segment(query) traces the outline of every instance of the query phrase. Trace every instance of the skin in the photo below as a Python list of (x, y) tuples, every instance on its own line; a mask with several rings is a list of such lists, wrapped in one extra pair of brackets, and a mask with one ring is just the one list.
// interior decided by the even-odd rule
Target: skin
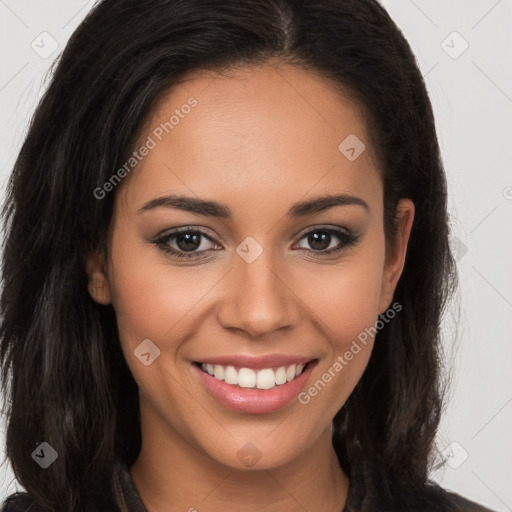
[[(228, 503), (231, 511), (339, 511), (346, 500), (350, 481), (341, 468), (331, 443), (330, 424), (364, 373), (373, 345), (373, 338), (306, 406), (295, 400), (280, 410), (260, 415), (231, 411), (216, 401), (198, 379), (191, 363), (212, 356), (231, 354), (265, 355), (271, 353), (308, 356), (319, 359), (304, 389), (310, 388), (349, 348), (352, 342), (389, 307), (403, 268), (415, 207), (407, 198), (398, 204), (398, 235), (386, 251), (383, 220), (383, 183), (371, 149), (366, 125), (358, 105), (320, 77), (292, 67), (264, 65), (221, 73), (194, 72), (158, 102), (141, 134), (141, 142), (193, 96), (199, 104), (168, 133), (117, 188), (108, 252), (90, 254), (87, 265), (91, 295), (99, 304), (114, 304), (123, 353), (139, 387), (143, 445), (138, 459), (129, 470), (148, 511), (219, 511)], [(180, 227), (200, 228), (213, 239), (201, 238), (202, 257), (188, 262), (178, 261), (151, 241), (158, 235)], [(138, 212), (149, 200), (173, 193), (220, 202), (231, 209), (232, 219), (215, 218), (165, 206)], [(369, 210), (357, 205), (338, 206), (300, 218), (287, 218), (287, 212), (295, 202), (337, 193), (354, 195), (366, 201)], [(347, 229), (360, 235), (355, 244), (336, 254), (326, 255), (326, 250), (344, 244), (335, 234), (322, 246), (313, 246), (306, 233), (328, 227)], [(337, 147), (350, 134), (356, 134), (367, 148), (355, 161), (349, 161)], [(133, 353), (143, 339), (149, 339), (160, 349), (160, 356), (146, 367)], [(250, 265), (235, 250), (250, 235), (264, 250)], [(250, 441), (262, 457), (249, 469), (237, 454)], [(170, 241), (171, 248), (186, 253), (186, 242)]]

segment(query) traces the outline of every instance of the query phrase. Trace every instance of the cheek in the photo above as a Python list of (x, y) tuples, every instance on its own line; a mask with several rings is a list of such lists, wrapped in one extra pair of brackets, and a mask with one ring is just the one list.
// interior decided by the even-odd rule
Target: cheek
[(152, 272), (140, 266), (136, 271), (127, 271), (122, 267), (118, 267), (115, 278), (115, 289), (112, 300), (116, 313), (119, 329), (132, 337), (155, 339), (160, 339), (164, 336), (180, 329), (180, 319), (184, 318), (199, 298), (199, 292), (177, 274), (171, 279), (163, 272)]
[(319, 362), (314, 381), (299, 396), (299, 402), (308, 408), (309, 413), (316, 418), (324, 417), (326, 422), (333, 418), (347, 400), (361, 378), (369, 361), (374, 344), (375, 326), (378, 319), (378, 302), (380, 287), (380, 273), (362, 265), (357, 272), (355, 267), (345, 273), (338, 275), (336, 281), (326, 279), (322, 294), (319, 289), (311, 295), (311, 310), (318, 311), (323, 325), (322, 330), (328, 345), (325, 358)]
[(136, 237), (131, 233), (118, 233), (112, 244), (112, 267), (109, 272), (109, 282), (112, 294), (112, 303), (116, 313), (117, 321), (122, 341), (137, 344), (148, 337), (158, 345), (165, 339), (177, 339), (184, 330), (196, 306), (214, 284), (214, 279), (206, 272), (198, 279), (198, 271), (191, 267), (175, 268), (167, 264), (155, 248), (149, 247), (147, 242), (129, 242)]
[(376, 241), (369, 241), (340, 264), (335, 266), (322, 266), (312, 267), (309, 275), (302, 272), (296, 279), (297, 284), (301, 287), (300, 297), (306, 297), (305, 303), (321, 320), (325, 327), (326, 336), (334, 347), (341, 350), (351, 340), (355, 338), (368, 327), (374, 325), (378, 318), (383, 274), (384, 256), (383, 245)]
[[(177, 360), (182, 342), (194, 331), (194, 313), (206, 291), (208, 284), (205, 279), (197, 279), (193, 270), (173, 269), (168, 265), (153, 261), (151, 253), (147, 248), (134, 247), (128, 248), (119, 244), (112, 253), (112, 258), (115, 263), (111, 276), (112, 302), (116, 315), (121, 347), (131, 372), (144, 395), (152, 401), (161, 399), (160, 407), (164, 407), (170, 396), (173, 403), (183, 402), (183, 387), (177, 384), (173, 372), (179, 364)], [(140, 356), (148, 350), (153, 350), (153, 343), (160, 351), (157, 358), (146, 367)], [(145, 343), (141, 345), (144, 340), (150, 340), (152, 344)]]
[[(328, 355), (319, 367), (316, 382), (303, 394), (303, 403), (315, 402), (318, 415), (328, 403), (327, 416), (335, 414), (346, 400), (362, 376), (369, 360), (373, 346), (376, 324), (379, 318), (379, 303), (383, 271), (384, 257), (383, 246), (377, 242), (368, 245), (353, 258), (347, 258), (346, 264), (323, 270), (317, 269), (306, 281), (311, 284), (303, 287), (302, 294), (308, 297), (308, 306), (321, 321), (322, 331), (329, 344)], [(312, 281), (316, 286), (311, 286)]]

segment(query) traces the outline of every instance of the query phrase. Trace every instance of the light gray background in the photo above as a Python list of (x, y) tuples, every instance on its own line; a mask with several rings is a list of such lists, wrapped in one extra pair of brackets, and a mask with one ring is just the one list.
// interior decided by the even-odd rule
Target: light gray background
[[(444, 325), (446, 355), (453, 363), (452, 395), (438, 435), (440, 451), (448, 458), (448, 463), (433, 475), (443, 486), (500, 512), (512, 511), (512, 371), (512, 108), (512, 0), (381, 0), (411, 43), (426, 81), (435, 112), (441, 148), (449, 184), (449, 206), (454, 232), (453, 246), (457, 249), (461, 284), (457, 300), (452, 303)], [(94, 4), (83, 0), (0, 0), (0, 109), (1, 115), (0, 136), (1, 196), (36, 103), (45, 88), (45, 74), (71, 34)], [(0, 499), (22, 487), (14, 480), (10, 466), (5, 462), (0, 468)], [(48, 56), (39, 54), (52, 50), (52, 37), (58, 44), (56, 51)], [(2, 444), (6, 425), (2, 420)]]

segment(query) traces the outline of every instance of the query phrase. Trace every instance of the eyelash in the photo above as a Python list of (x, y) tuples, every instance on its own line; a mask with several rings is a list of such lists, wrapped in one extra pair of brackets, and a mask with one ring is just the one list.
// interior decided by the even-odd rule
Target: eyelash
[[(202, 257), (201, 254), (212, 250), (212, 249), (204, 251), (192, 252), (177, 251), (169, 247), (169, 242), (177, 236), (181, 234), (199, 234), (211, 242), (214, 242), (211, 237), (201, 230), (187, 227), (177, 229), (171, 233), (160, 236), (152, 240), (153, 243), (167, 254), (171, 254), (175, 258), (179, 260), (194, 260)], [(351, 246), (356, 244), (360, 236), (340, 229), (332, 228), (315, 228), (302, 235), (299, 241), (313, 233), (326, 233), (337, 236), (341, 240), (342, 245), (336, 248), (322, 251), (316, 251), (304, 249), (309, 253), (327, 255), (339, 253), (347, 249)]]

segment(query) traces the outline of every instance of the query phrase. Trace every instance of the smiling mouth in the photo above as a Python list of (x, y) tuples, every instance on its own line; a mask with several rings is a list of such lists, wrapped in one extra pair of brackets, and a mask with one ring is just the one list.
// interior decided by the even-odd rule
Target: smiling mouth
[(223, 365), (197, 362), (195, 363), (201, 370), (217, 380), (222, 381), (235, 387), (253, 389), (266, 390), (278, 387), (294, 380), (302, 374), (310, 364), (314, 363), (316, 359), (303, 364), (294, 364), (272, 368), (253, 369), (245, 367), (237, 368), (233, 366), (225, 366)]

